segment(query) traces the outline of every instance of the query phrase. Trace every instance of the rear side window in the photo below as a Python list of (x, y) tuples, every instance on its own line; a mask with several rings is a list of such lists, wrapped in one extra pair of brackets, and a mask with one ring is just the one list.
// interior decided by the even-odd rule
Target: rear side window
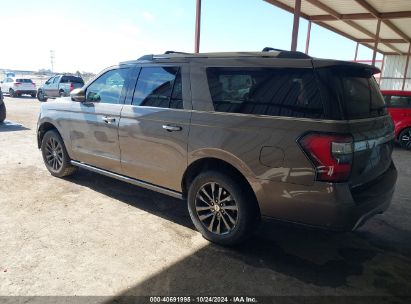
[(134, 93), (132, 105), (156, 107), (163, 108), (169, 108), (182, 109), (183, 107), (182, 92), (182, 86), (181, 73), (179, 67), (146, 67), (141, 69)]
[(336, 112), (341, 111), (345, 119), (359, 119), (375, 117), (386, 115), (387, 111), (384, 99), (380, 92), (379, 86), (372, 75), (372, 71), (368, 69), (336, 66), (336, 67), (321, 68), (317, 70), (321, 91), (330, 111)]
[(323, 118), (324, 112), (319, 90), (312, 69), (289, 69), (267, 68), (212, 68), (207, 68), (207, 77), (211, 95), (215, 111), (220, 112), (240, 113), (249, 114), (279, 116), (314, 118)]
[(385, 96), (384, 97), (385, 101), (388, 108), (411, 108), (411, 96), (401, 96), (387, 95)]

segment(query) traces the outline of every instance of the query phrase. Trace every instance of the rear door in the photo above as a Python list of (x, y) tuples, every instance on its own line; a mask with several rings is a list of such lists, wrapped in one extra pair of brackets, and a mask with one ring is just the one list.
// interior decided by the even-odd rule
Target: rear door
[(86, 89), (86, 102), (73, 102), (70, 129), (70, 136), (72, 149), (75, 155), (74, 159), (110, 171), (120, 173), (121, 171), (119, 142), (118, 139), (118, 128), (120, 115), (124, 102), (126, 88), (128, 81), (129, 67), (115, 67), (104, 72), (93, 82)]
[(190, 93), (188, 84), (188, 64), (173, 64), (171, 65), (159, 65), (143, 66), (137, 71), (139, 76), (135, 86), (134, 93), (130, 98), (129, 104), (125, 105), (122, 111), (119, 128), (119, 136), (122, 168), (125, 175), (170, 189), (181, 192), (181, 182), (183, 174), (187, 166), (187, 143), (191, 113)]
[(364, 184), (375, 179), (388, 170), (392, 163), (392, 154), (394, 138), (394, 126), (387, 110), (383, 97), (380, 92), (378, 85), (372, 75), (373, 71), (371, 67), (337, 66), (318, 69), (317, 70), (322, 88), (322, 92), (330, 103), (334, 103), (335, 110), (340, 112), (342, 116), (341, 118), (347, 122), (349, 133), (353, 136), (354, 142), (353, 166), (351, 173), (350, 181), (353, 186)]

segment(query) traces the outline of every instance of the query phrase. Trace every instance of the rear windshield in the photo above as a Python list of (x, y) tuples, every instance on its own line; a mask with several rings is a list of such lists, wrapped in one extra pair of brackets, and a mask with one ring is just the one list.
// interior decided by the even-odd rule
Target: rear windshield
[(403, 96), (389, 95), (385, 95), (384, 98), (388, 108), (411, 108), (411, 96)]
[(84, 84), (84, 82), (82, 78), (74, 76), (63, 76), (61, 80), (61, 83), (77, 83)]
[(30, 79), (16, 79), (16, 82), (25, 83), (32, 83), (34, 82)]
[(323, 97), (327, 102), (328, 106), (328, 110), (336, 119), (341, 114), (346, 119), (361, 119), (382, 116), (387, 114), (386, 104), (378, 86), (372, 74), (371, 70), (348, 67), (330, 67), (326, 68), (319, 68), (317, 71)]

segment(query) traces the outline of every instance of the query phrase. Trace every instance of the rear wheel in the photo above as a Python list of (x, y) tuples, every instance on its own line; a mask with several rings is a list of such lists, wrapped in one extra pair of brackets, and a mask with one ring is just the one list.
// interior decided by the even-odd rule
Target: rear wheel
[(63, 141), (59, 133), (55, 130), (47, 131), (42, 140), (41, 148), (42, 152), (43, 159), (47, 169), (52, 175), (58, 177), (62, 177), (70, 175), (74, 173), (77, 167), (71, 165), (69, 156), (67, 152)]
[(62, 89), (59, 93), (60, 98), (61, 97), (64, 97), (65, 95), (64, 91)]
[[(6, 116), (6, 108), (4, 102), (0, 104), (0, 123), (1, 123), (5, 120)], [(1, 99), (0, 101), (1, 103)]]
[(47, 99), (44, 94), (43, 91), (39, 90), (37, 94), (37, 97), (39, 101), (43, 102), (47, 101)]
[(15, 91), (14, 90), (10, 88), (9, 91), (9, 96), (12, 97), (16, 97)]
[(399, 140), (399, 142), (402, 148), (406, 149), (411, 150), (411, 128), (405, 128), (400, 134), (398, 138)]
[(32, 93), (31, 96), (32, 98), (36, 98), (36, 94), (34, 93)]
[(214, 171), (206, 171), (197, 176), (190, 186), (188, 194), (188, 205), (190, 216), (195, 226), (206, 239), (219, 244), (228, 246), (238, 244), (247, 238), (253, 231), (258, 220), (258, 209), (254, 198), (236, 178)]

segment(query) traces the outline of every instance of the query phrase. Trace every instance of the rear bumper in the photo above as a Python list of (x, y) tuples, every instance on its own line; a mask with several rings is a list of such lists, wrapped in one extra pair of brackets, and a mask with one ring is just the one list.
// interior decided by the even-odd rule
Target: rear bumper
[(29, 95), (33, 94), (37, 94), (37, 91), (35, 90), (26, 90), (22, 89), (24, 90), (15, 90), (15, 93), (18, 94), (31, 94)]
[(323, 228), (331, 230), (344, 231), (348, 231), (356, 229), (364, 223), (371, 217), (376, 214), (382, 213), (389, 207), (395, 189), (395, 185), (397, 177), (397, 171), (393, 163), (392, 163), (389, 169), (379, 177), (366, 185), (352, 189), (348, 183), (340, 183), (336, 184), (320, 182), (316, 182), (310, 186), (292, 184), (277, 182), (265, 182), (261, 184), (261, 190), (256, 193), (262, 216), (278, 220)]

